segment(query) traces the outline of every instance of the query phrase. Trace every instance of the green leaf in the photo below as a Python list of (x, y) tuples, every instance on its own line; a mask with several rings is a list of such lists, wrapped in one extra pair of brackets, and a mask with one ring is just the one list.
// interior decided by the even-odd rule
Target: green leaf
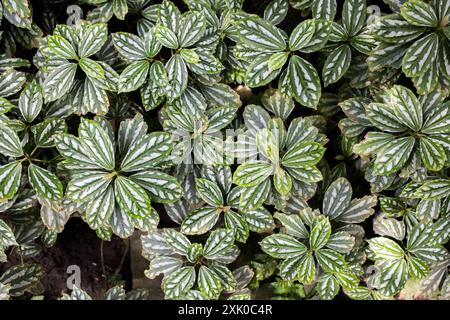
[(330, 300), (334, 298), (339, 292), (340, 288), (340, 286), (338, 282), (334, 276), (330, 274), (325, 274), (320, 277), (316, 286), (316, 290), (318, 293), (321, 299), (326, 300)]
[(205, 207), (192, 211), (183, 221), (181, 228), (182, 233), (190, 235), (203, 234), (207, 232), (213, 228), (217, 222), (220, 214), (222, 210), (217, 208)]
[(239, 210), (246, 212), (247, 211), (254, 210), (260, 207), (266, 200), (269, 194), (271, 188), (271, 184), (270, 179), (266, 179), (266, 180), (254, 186), (247, 187), (243, 187), (241, 190), (239, 200)]
[(313, 228), (312, 228), (309, 241), (311, 249), (313, 250), (317, 250), (325, 246), (329, 239), (331, 234), (331, 225), (328, 219), (329, 218), (322, 218), (314, 224)]
[(189, 12), (184, 14), (181, 20), (180, 27), (180, 31), (178, 34), (179, 43), (181, 48), (186, 48), (195, 45), (203, 36), (205, 34), (207, 22), (205, 16), (204, 12)]
[(44, 274), (44, 270), (40, 265), (36, 264), (22, 264), (11, 267), (4, 272), (0, 278), (0, 283), (10, 286), (9, 294), (15, 297), (20, 296), (27, 290), (38, 283), (40, 279)]
[(341, 177), (336, 180), (332, 183), (330, 185), (326, 191), (324, 196), (323, 203), (322, 212), (332, 220), (337, 218), (346, 211), (347, 208), (349, 207), (352, 195), (352, 186), (346, 178)]
[(322, 73), (322, 78), (324, 82), (325, 87), (331, 84), (336, 82), (342, 78), (347, 71), (350, 65), (352, 55), (350, 47), (347, 45), (341, 45), (332, 51), (328, 56), (323, 68)]
[(366, 107), (367, 117), (372, 124), (378, 128), (384, 131), (389, 132), (402, 132), (406, 130), (406, 128), (400, 121), (395, 114), (393, 106), (385, 104), (379, 103), (371, 103)]
[(60, 118), (47, 118), (42, 122), (30, 128), (34, 135), (34, 140), (37, 147), (44, 148), (55, 147), (55, 138), (54, 140), (55, 135), (65, 133), (67, 130), (67, 126), (64, 120)]
[(275, 224), (272, 215), (269, 211), (262, 207), (249, 211), (243, 213), (245, 219), (249, 227), (250, 231), (261, 233), (266, 233), (271, 231), (275, 228)]
[(201, 266), (199, 270), (198, 277), (198, 285), (199, 289), (204, 295), (210, 299), (218, 299), (221, 291), (221, 283), (215, 272), (205, 266)]
[(405, 54), (402, 61), (402, 69), (406, 76), (411, 77), (415, 77), (419, 76), (428, 70), (434, 63), (436, 59), (438, 54), (439, 41), (439, 37), (436, 33), (432, 33), (418, 40), (412, 45), (408, 49)]
[(391, 88), (390, 93), (390, 103), (392, 104), (395, 114), (402, 124), (404, 124), (415, 131), (419, 131), (421, 129), (423, 121), (422, 105), (421, 104), (412, 91), (402, 86), (395, 85)]
[(186, 266), (180, 268), (172, 273), (168, 276), (164, 278), (162, 285), (163, 290), (165, 294), (166, 298), (175, 299), (183, 297), (194, 285), (196, 277), (195, 271), (194, 267), (190, 266)]
[(90, 56), (98, 52), (103, 46), (106, 42), (108, 37), (108, 33), (107, 24), (103, 23), (95, 23), (97, 24), (88, 25), (82, 29), (82, 36), (78, 45), (78, 53), (81, 58)]
[(320, 161), (326, 149), (320, 144), (316, 142), (308, 141), (299, 141), (286, 152), (283, 157), (281, 161), (282, 165), (291, 168), (301, 168), (315, 165)]
[(369, 249), (374, 255), (375, 259), (388, 260), (395, 260), (402, 259), (405, 253), (401, 247), (397, 243), (390, 239), (383, 237), (378, 237), (367, 240), (369, 244)]
[(270, 52), (274, 52), (284, 50), (286, 47), (286, 40), (283, 34), (280, 29), (279, 29), (269, 22), (259, 18), (250, 17), (239, 22), (239, 36), (241, 41), (248, 46), (256, 49), (261, 51)]
[[(115, 179), (114, 184), (115, 198), (120, 207), (124, 212), (132, 217), (135, 217), (139, 219), (143, 219), (148, 217), (152, 212), (150, 204), (150, 200), (145, 190), (136, 183), (130, 179), (122, 176), (120, 176)], [(156, 227), (158, 221), (153, 225)]]
[(288, 80), (291, 87), (293, 96), (297, 102), (303, 105), (314, 109), (317, 107), (321, 94), (320, 78), (319, 77), (316, 70), (312, 64), (298, 56), (295, 55), (291, 57), (289, 64), (289, 76)]
[(349, 207), (335, 220), (345, 223), (360, 223), (364, 221), (376, 211), (372, 208), (377, 204), (377, 195), (371, 195), (369, 196), (365, 196), (359, 199), (354, 199), (351, 201)]
[(10, 156), (15, 158), (20, 157), (24, 155), (20, 140), (16, 132), (9, 128), (5, 123), (0, 121), (0, 153), (6, 156)]
[(133, 34), (124, 32), (112, 33), (112, 37), (114, 46), (121, 56), (129, 60), (134, 61), (145, 60), (147, 56), (145, 49), (144, 42), (137, 36)]
[(208, 204), (212, 206), (219, 207), (223, 205), (223, 199), (222, 192), (217, 184), (206, 179), (200, 178), (195, 178), (195, 187), (201, 198)]
[(33, 164), (30, 164), (28, 168), (28, 175), (29, 181), (31, 185), (37, 194), (51, 201), (55, 201), (61, 199), (63, 195), (63, 188), (62, 184), (56, 175), (49, 171)]
[(88, 77), (96, 79), (105, 79), (105, 73), (101, 65), (97, 62), (91, 59), (87, 58), (81, 58), (79, 61), (79, 65), (84, 72), (85, 72)]
[(156, 39), (165, 47), (172, 49), (177, 49), (179, 46), (177, 36), (172, 30), (167, 27), (163, 25), (160, 24), (156, 26), (154, 30)]
[(303, 244), (294, 238), (288, 235), (280, 234), (276, 234), (265, 237), (260, 243), (260, 246), (264, 252), (275, 258), (281, 259), (292, 258), (298, 257), (306, 253), (307, 247)]
[(249, 235), (249, 229), (247, 224), (245, 220), (241, 215), (230, 210), (230, 211), (226, 212), (225, 215), (225, 224), (226, 228), (232, 230), (234, 233), (236, 241), (240, 242), (245, 243)]
[(436, 179), (427, 181), (416, 191), (415, 195), (420, 198), (428, 200), (439, 199), (443, 198), (450, 195), (450, 180), (441, 178), (442, 179)]
[(438, 23), (438, 19), (436, 15), (433, 7), (429, 4), (422, 1), (416, 0), (409, 0), (403, 4), (400, 9), (401, 14), (403, 18), (411, 24), (417, 26), (432, 27), (436, 27)]
[(401, 169), (403, 166), (409, 159), (413, 150), (415, 142), (414, 137), (408, 137), (398, 138), (388, 143), (381, 154), (377, 155), (375, 162), (375, 174), (380, 175), (387, 175), (395, 172)]
[(46, 77), (43, 86), (44, 93), (44, 97), (47, 102), (55, 101), (63, 96), (68, 93), (72, 86), (77, 68), (77, 64), (73, 63), (65, 63), (53, 69)]
[(411, 276), (416, 279), (421, 279), (425, 277), (428, 273), (429, 272), (429, 268), (425, 261), (421, 259), (417, 258), (413, 256), (408, 256), (407, 262), (408, 264), (408, 271)]
[(281, 23), (285, 18), (288, 12), (289, 6), (289, 2), (286, 0), (273, 0), (265, 7), (264, 14), (263, 16), (266, 21), (268, 21), (274, 25), (277, 25)]
[(181, 198), (182, 194), (182, 189), (176, 178), (163, 172), (156, 170), (146, 169), (145, 171), (136, 173), (128, 177), (138, 184), (148, 192), (151, 200), (161, 203), (171, 203)]
[(73, 175), (70, 181), (67, 186), (66, 192), (66, 196), (70, 199), (76, 202), (82, 203), (87, 202), (102, 194), (106, 191), (108, 187), (111, 182), (111, 176), (109, 173), (94, 171), (87, 171), (79, 174)]
[(345, 254), (350, 253), (353, 248), (355, 244), (355, 237), (350, 234), (349, 232), (344, 231), (340, 231), (335, 233), (334, 233), (330, 236), (329, 240), (326, 245), (326, 247), (335, 251)]
[(367, 13), (366, 4), (366, 0), (345, 0), (342, 11), (342, 23), (349, 37), (353, 37), (362, 29), (366, 22), (366, 11)]
[(28, 1), (8, 0), (2, 0), (3, 8), (3, 16), (12, 24), (17, 27), (22, 28), (31, 29), (32, 21), (32, 17), (31, 12)]
[(224, 229), (217, 229), (219, 230), (212, 231), (207, 240), (204, 247), (203, 256), (207, 259), (214, 260), (221, 255), (226, 251), (233, 245), (234, 241), (234, 233), (232, 230)]
[(96, 229), (108, 223), (115, 210), (115, 202), (114, 191), (112, 185), (109, 185), (106, 191), (101, 195), (93, 199), (86, 207), (85, 214), (87, 222), (91, 228)]
[(141, 87), (144, 83), (147, 78), (149, 72), (150, 64), (148, 61), (144, 60), (142, 61), (136, 61), (127, 66), (122, 72), (119, 77), (118, 85), (118, 89), (119, 93), (122, 92), (129, 92), (134, 91)]
[(30, 123), (35, 119), (42, 109), (43, 101), (42, 91), (40, 85), (34, 80), (28, 84), (21, 93), (19, 100), (19, 108), (21, 113), (25, 120)]
[(0, 97), (7, 97), (12, 95), (20, 91), (23, 86), (26, 82), (27, 79), (24, 72), (19, 72), (13, 69), (8, 70), (0, 73)]
[(170, 59), (165, 66), (167, 73), (169, 82), (171, 86), (171, 90), (166, 94), (172, 99), (178, 98), (183, 93), (187, 86), (188, 82), (188, 73), (186, 65), (183, 59), (180, 54), (174, 54)]
[(286, 233), (296, 238), (304, 239), (308, 239), (309, 237), (309, 233), (304, 225), (302, 220), (299, 215), (289, 215), (278, 212), (274, 213), (274, 218), (278, 219), (282, 224), (286, 231)]
[(283, 195), (287, 195), (291, 191), (292, 185), (292, 180), (288, 173), (279, 167), (275, 172), (273, 179), (275, 189), (281, 194)]
[(14, 233), (10, 226), (0, 219), (0, 246), (5, 247), (5, 248), (11, 246), (18, 245), (15, 239)]
[(324, 19), (332, 21), (334, 20), (337, 10), (337, 5), (336, 0), (316, 0), (318, 1), (314, 1), (312, 8), (313, 16), (318, 19)]
[(76, 53), (74, 48), (71, 43), (61, 36), (57, 35), (53, 35), (48, 37), (48, 39), (47, 43), (50, 50), (56, 55), (61, 58), (68, 59), (78, 59), (78, 57)]
[(270, 66), (274, 61), (270, 59), (272, 55), (263, 54), (258, 57), (249, 65), (245, 79), (246, 84), (251, 87), (257, 87), (266, 85), (276, 78), (281, 71), (281, 68), (274, 69)]
[(304, 254), (300, 259), (298, 267), (298, 278), (301, 283), (306, 284), (310, 284), (314, 279), (316, 272), (316, 265), (312, 254), (308, 252), (308, 253)]
[(300, 50), (307, 45), (308, 45), (313, 36), (315, 32), (315, 19), (310, 19), (304, 21), (297, 25), (295, 29), (292, 32), (289, 41), (289, 46), (291, 51), (296, 51)]
[(269, 176), (273, 174), (273, 167), (268, 163), (261, 160), (255, 160), (246, 162), (238, 167), (234, 173), (233, 178), (233, 182), (238, 185), (246, 187), (249, 187), (258, 185), (268, 178)]
[(92, 120), (88, 120), (83, 118), (79, 127), (79, 136), (82, 141), (84, 147), (88, 154), (91, 159), (95, 159), (95, 161), (105, 169), (110, 171), (114, 170), (115, 166), (115, 157), (113, 144), (109, 136), (98, 122)]
[(336, 251), (328, 249), (320, 249), (315, 251), (315, 255), (318, 262), (321, 268), (327, 272), (334, 273), (341, 271), (344, 268), (345, 264), (344, 257)]
[(131, 145), (124, 157), (121, 164), (121, 170), (127, 172), (133, 172), (142, 170), (151, 169), (163, 161), (168, 156), (172, 149), (171, 136), (165, 132), (154, 132), (145, 135)]
[(400, 291), (404, 286), (407, 280), (408, 276), (408, 266), (404, 258), (399, 260), (390, 260), (385, 263), (382, 267), (380, 274), (380, 291), (385, 295), (390, 296), (394, 295)]
[(189, 240), (186, 236), (179, 232), (174, 230), (174, 229), (167, 228), (165, 229), (164, 230), (164, 239), (167, 244), (177, 253), (181, 255), (186, 255), (190, 246), (191, 246), (191, 242)]
[(444, 147), (433, 140), (426, 137), (422, 137), (419, 139), (420, 145), (420, 156), (422, 161), (426, 168), (432, 171), (437, 171), (441, 170), (444, 166), (446, 161), (446, 155)]

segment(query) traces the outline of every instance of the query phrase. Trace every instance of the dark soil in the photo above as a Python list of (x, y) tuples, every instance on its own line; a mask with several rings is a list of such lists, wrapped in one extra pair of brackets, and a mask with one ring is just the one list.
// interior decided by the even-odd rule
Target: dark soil
[(131, 289), (131, 274), (129, 252), (125, 257), (122, 267), (117, 272), (117, 276), (112, 276), (119, 267), (124, 253), (126, 249), (126, 243), (120, 238), (113, 236), (110, 242), (103, 242), (104, 267), (108, 276), (105, 278), (101, 256), (101, 245), (102, 241), (97, 237), (96, 233), (92, 230), (80, 218), (71, 218), (67, 224), (64, 230), (59, 236), (53, 248), (45, 249), (36, 257), (32, 259), (41, 264), (46, 272), (41, 280), (43, 286), (45, 299), (56, 299), (60, 297), (63, 292), (68, 292), (67, 285), (67, 280), (73, 273), (67, 273), (68, 267), (72, 265), (79, 266), (81, 278), (81, 288), (93, 297), (93, 299), (101, 299), (104, 294), (108, 289), (116, 284), (123, 284), (126, 290)]

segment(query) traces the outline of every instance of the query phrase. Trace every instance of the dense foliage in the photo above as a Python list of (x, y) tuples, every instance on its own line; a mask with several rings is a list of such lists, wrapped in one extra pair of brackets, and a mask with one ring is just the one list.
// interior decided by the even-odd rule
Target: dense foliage
[[(80, 217), (105, 242), (116, 236), (126, 239), (141, 231), (142, 255), (150, 261), (145, 276), (159, 279), (166, 299), (332, 299), (340, 296), (355, 299), (389, 299), (402, 298), (450, 299), (450, 256), (446, 247), (450, 237), (450, 78), (450, 0), (187, 0), (181, 1), (122, 0), (0, 0), (0, 300), (39, 294), (39, 281), (46, 270), (32, 259), (44, 248), (51, 250), (68, 220)], [(146, 295), (140, 290), (127, 292), (118, 284), (105, 293), (104, 299), (142, 299)], [(92, 299), (88, 293), (76, 287), (60, 299)]]

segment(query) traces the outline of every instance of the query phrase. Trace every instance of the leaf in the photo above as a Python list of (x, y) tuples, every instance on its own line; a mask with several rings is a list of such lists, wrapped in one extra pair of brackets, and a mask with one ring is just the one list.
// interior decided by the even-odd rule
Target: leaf
[(103, 23), (95, 23), (97, 24), (88, 25), (82, 29), (82, 36), (78, 45), (78, 53), (81, 58), (90, 56), (98, 52), (103, 46), (107, 40), (108, 34), (107, 24)]
[(317, 107), (321, 94), (320, 79), (314, 66), (305, 60), (295, 55), (291, 57), (289, 64), (289, 78), (288, 80), (292, 89), (293, 96), (297, 102), (303, 105), (314, 109)]
[(312, 255), (309, 252), (301, 256), (298, 267), (298, 278), (301, 283), (306, 284), (310, 284), (314, 279), (316, 272), (316, 267), (314, 259)]
[(13, 69), (10, 69), (4, 72), (1, 72), (0, 77), (0, 97), (7, 97), (12, 95), (16, 93), (21, 90), (26, 81), (25, 73), (17, 71)]
[(269, 176), (273, 174), (273, 170), (272, 166), (268, 163), (261, 160), (255, 160), (246, 162), (238, 167), (234, 173), (233, 178), (233, 182), (238, 185), (246, 187), (256, 186), (266, 180)]
[(422, 161), (426, 168), (432, 171), (437, 171), (441, 170), (444, 166), (446, 161), (446, 155), (444, 147), (430, 139), (426, 137), (422, 137), (419, 139), (420, 147), (420, 156)]
[(282, 165), (291, 168), (301, 168), (315, 165), (320, 161), (326, 149), (320, 144), (316, 142), (308, 141), (299, 141), (286, 152), (283, 157), (281, 161)]
[(281, 23), (285, 18), (288, 12), (289, 6), (289, 2), (286, 0), (273, 0), (266, 6), (264, 12), (264, 16), (263, 16), (265, 20), (270, 22), (274, 25), (277, 25)]
[(181, 255), (186, 255), (191, 244), (191, 243), (187, 237), (181, 233), (172, 229), (168, 228), (164, 229), (164, 239), (167, 244), (177, 253)]
[(197, 191), (202, 199), (208, 204), (212, 206), (219, 207), (223, 205), (223, 199), (222, 192), (217, 184), (206, 179), (196, 178), (195, 181), (196, 185), (195, 186)]
[(22, 265), (17, 265), (10, 268), (5, 271), (0, 278), (0, 283), (10, 286), (9, 294), (14, 297), (20, 296), (27, 290), (33, 286), (38, 283), (39, 279), (43, 276), (44, 272), (43, 268), (39, 265), (35, 264), (20, 264)]
[(142, 170), (151, 169), (163, 161), (168, 156), (172, 149), (171, 138), (169, 134), (165, 132), (154, 132), (145, 135), (130, 146), (121, 163), (121, 170), (127, 172), (133, 172)]
[(77, 68), (77, 65), (74, 63), (65, 63), (53, 69), (46, 77), (43, 86), (44, 93), (44, 97), (47, 102), (55, 101), (63, 96), (68, 93), (72, 86)]
[(86, 207), (85, 214), (87, 222), (91, 228), (96, 229), (108, 223), (115, 210), (115, 203), (114, 191), (112, 185), (109, 185), (107, 189), (101, 196), (97, 197), (91, 201), (89, 203)]
[(210, 299), (218, 299), (221, 291), (221, 284), (220, 280), (214, 272), (209, 268), (205, 266), (201, 266), (199, 270), (198, 277), (198, 285), (199, 289), (204, 295)]
[(326, 247), (333, 250), (343, 254), (350, 253), (355, 245), (355, 237), (350, 234), (349, 232), (344, 231), (340, 231), (332, 234), (329, 239), (326, 245)]
[(68, 59), (78, 59), (78, 57), (76, 53), (74, 48), (71, 43), (61, 36), (57, 35), (53, 35), (48, 37), (47, 44), (49, 48), (52, 52), (54, 54), (61, 58)]
[(49, 171), (33, 164), (30, 164), (28, 168), (28, 175), (29, 181), (31, 185), (37, 194), (51, 201), (55, 201), (61, 199), (63, 195), (63, 188), (62, 184), (56, 175)]
[(260, 243), (260, 246), (264, 252), (275, 258), (281, 259), (292, 258), (298, 257), (306, 253), (307, 249), (306, 246), (294, 238), (288, 235), (280, 234), (276, 234), (265, 237)]
[(15, 239), (15, 237), (13, 231), (10, 226), (0, 219), (0, 246), (5, 247), (5, 248), (11, 246), (18, 245)]
[(251, 87), (257, 87), (266, 85), (276, 78), (282, 69), (280, 68), (275, 69), (270, 66), (274, 61), (270, 59), (272, 55), (263, 54), (258, 57), (249, 65), (245, 79), (246, 84)]
[(140, 88), (144, 83), (147, 78), (149, 72), (150, 64), (148, 61), (142, 60), (144, 61), (136, 61), (127, 66), (122, 72), (119, 77), (118, 85), (118, 89), (119, 93), (122, 92), (129, 92), (134, 91)]
[(35, 119), (42, 109), (43, 101), (42, 91), (40, 85), (34, 80), (28, 84), (20, 94), (19, 103), (19, 108), (21, 113), (25, 120), (30, 123)]
[(163, 25), (160, 24), (155, 27), (155, 36), (158, 41), (165, 47), (172, 49), (176, 49), (180, 47), (178, 42), (177, 35), (172, 30), (167, 27)]
[(168, 276), (164, 278), (162, 285), (163, 290), (165, 294), (166, 298), (175, 299), (180, 298), (186, 294), (194, 285), (196, 276), (194, 267), (190, 266), (186, 266), (180, 268), (172, 273)]
[(178, 98), (183, 93), (187, 86), (188, 80), (188, 73), (186, 65), (183, 59), (179, 54), (174, 54), (170, 59), (165, 66), (167, 73), (169, 82), (171, 86), (171, 90), (166, 94), (172, 99)]
[(321, 299), (326, 300), (330, 300), (334, 298), (339, 292), (340, 288), (340, 286), (338, 282), (334, 276), (330, 274), (324, 274), (318, 281), (316, 288), (317, 291)]
[(73, 201), (82, 203), (87, 202), (102, 194), (106, 191), (108, 187), (111, 182), (111, 178), (110, 174), (104, 172), (92, 171), (86, 171), (80, 174), (73, 175), (70, 181), (67, 186), (66, 192), (66, 196)]
[(181, 48), (186, 48), (194, 45), (204, 36), (206, 29), (207, 23), (204, 12), (189, 12), (183, 15), (180, 24), (180, 31), (178, 35), (179, 44)]
[(405, 253), (401, 247), (397, 243), (390, 239), (383, 237), (378, 237), (367, 240), (369, 244), (369, 249), (374, 255), (375, 259), (388, 260), (395, 260), (402, 259)]
[(419, 76), (428, 70), (433, 64), (437, 58), (439, 42), (439, 38), (436, 33), (432, 33), (416, 41), (406, 52), (403, 58), (402, 63), (402, 69), (406, 76), (411, 77), (415, 77)]
[(230, 210), (225, 213), (225, 224), (226, 228), (232, 230), (234, 233), (236, 241), (240, 242), (245, 243), (249, 235), (249, 229), (247, 224), (245, 220), (241, 215)]
[(63, 119), (59, 118), (47, 118), (42, 122), (30, 128), (34, 135), (34, 140), (37, 147), (44, 148), (55, 147), (55, 141), (54, 137), (58, 134), (62, 134), (67, 131), (67, 127), (66, 123)]
[(415, 131), (419, 131), (421, 129), (423, 121), (423, 117), (422, 108), (421, 104), (412, 91), (404, 87), (396, 85), (391, 88), (390, 93), (390, 103), (392, 104), (395, 114), (402, 124), (404, 124)]
[(241, 41), (248, 46), (256, 49), (261, 51), (272, 52), (280, 51), (286, 49), (286, 41), (284, 36), (279, 29), (269, 22), (259, 18), (255, 18), (251, 17), (243, 20), (239, 22), (239, 36)]
[(147, 191), (151, 200), (161, 203), (171, 203), (181, 198), (182, 194), (182, 189), (176, 178), (165, 173), (160, 171), (156, 170), (147, 169), (146, 171), (136, 173), (128, 177), (135, 182)]
[(328, 219), (329, 218), (322, 218), (314, 224), (313, 228), (312, 228), (309, 240), (311, 249), (313, 250), (317, 250), (325, 246), (329, 239), (331, 234), (331, 225)]
[(408, 160), (411, 154), (414, 147), (415, 139), (412, 137), (406, 137), (402, 138), (398, 138), (388, 143), (381, 154), (378, 155), (375, 161), (375, 174), (380, 175), (387, 175), (395, 172), (401, 169)]
[(308, 45), (313, 36), (315, 32), (315, 19), (310, 19), (304, 21), (297, 25), (295, 29), (292, 32), (289, 41), (289, 46), (292, 51), (296, 51), (300, 50), (307, 45)]
[(350, 65), (352, 53), (351, 55), (351, 48), (347, 45), (341, 45), (332, 51), (328, 56), (323, 68), (322, 73), (322, 78), (324, 82), (325, 87), (331, 84), (336, 82), (342, 78), (347, 71)]
[(181, 232), (188, 235), (203, 234), (207, 232), (212, 229), (217, 222), (220, 214), (222, 210), (217, 208), (205, 207), (192, 211), (183, 221), (181, 228)]
[(413, 278), (420, 279), (424, 278), (428, 273), (429, 272), (429, 268), (425, 261), (421, 259), (417, 258), (413, 256), (409, 256), (407, 260), (408, 266), (408, 272)]
[(415, 195), (420, 198), (428, 200), (440, 199), (450, 195), (450, 179), (436, 179), (427, 181), (416, 191)]
[(315, 251), (315, 255), (318, 262), (321, 268), (327, 272), (334, 273), (340, 272), (344, 267), (345, 265), (344, 257), (336, 251), (328, 249), (320, 249)]
[(112, 34), (112, 37), (114, 46), (121, 56), (129, 60), (134, 61), (145, 60), (147, 56), (144, 45), (144, 42), (137, 36), (133, 34), (124, 32), (117, 32)]
[(345, 178), (339, 178), (332, 183), (331, 183), (324, 195), (322, 212), (332, 220), (337, 218), (346, 211), (346, 210), (350, 205), (352, 194), (352, 188), (350, 182)]
[[(122, 176), (120, 176), (115, 179), (114, 184), (115, 197), (117, 202), (121, 208), (124, 212), (132, 217), (135, 217), (139, 219), (143, 219), (148, 217), (152, 212), (150, 204), (150, 200), (144, 189), (136, 183), (130, 179)], [(154, 226), (156, 227), (158, 221), (155, 221)]]
[(23, 156), (24, 154), (19, 138), (16, 132), (9, 128), (5, 123), (0, 121), (0, 153), (6, 156), (10, 156), (16, 158)]
[(299, 215), (288, 215), (278, 212), (274, 213), (274, 218), (278, 219), (282, 224), (286, 231), (286, 233), (296, 238), (300, 238), (307, 239), (309, 238), (309, 233), (303, 223), (302, 220)]
[(367, 10), (366, 7), (366, 0), (345, 0), (342, 11), (342, 23), (349, 37), (355, 36), (363, 27), (366, 21), (366, 14)]
[(205, 244), (204, 248), (203, 255), (206, 259), (215, 260), (217, 256), (222, 254), (233, 245), (234, 241), (234, 235), (233, 231), (226, 229), (219, 229), (211, 232)]
[(406, 128), (400, 121), (395, 114), (394, 107), (386, 104), (376, 103), (370, 103), (366, 108), (367, 116), (368, 120), (375, 126), (380, 129), (387, 132), (402, 132), (406, 130)]
[(79, 136), (82, 141), (84, 147), (88, 154), (91, 159), (95, 159), (95, 162), (105, 169), (110, 171), (114, 170), (115, 166), (115, 161), (114, 148), (111, 139), (99, 123), (95, 121), (89, 120), (82, 118), (79, 128)]
[(270, 179), (266, 179), (266, 180), (255, 186), (245, 187), (241, 188), (239, 200), (239, 210), (244, 211), (244, 212), (254, 210), (260, 207), (266, 200), (269, 194), (271, 188), (271, 184)]
[(411, 24), (417, 26), (432, 27), (436, 27), (438, 23), (438, 19), (434, 11), (433, 7), (429, 4), (422, 1), (413, 0), (409, 0), (401, 6), (400, 11), (403, 18)]
[(396, 294), (402, 289), (404, 285), (407, 280), (408, 274), (408, 267), (406, 261), (403, 259), (399, 260), (391, 260), (386, 262), (383, 266), (381, 271), (380, 282), (380, 291), (387, 296), (391, 296)]
[(79, 61), (79, 65), (84, 72), (85, 72), (88, 77), (96, 79), (105, 79), (105, 76), (104, 71), (101, 65), (97, 62), (91, 59), (87, 58), (81, 58)]
[(250, 231), (261, 233), (266, 233), (271, 231), (275, 228), (275, 224), (272, 215), (269, 211), (262, 207), (249, 211), (244, 212), (244, 217), (249, 227)]
[(28, 1), (6, 0), (2, 0), (3, 7), (3, 11), (4, 9), (3, 15), (10, 23), (20, 28), (24, 28), (29, 29), (31, 28), (32, 20), (31, 12)]

